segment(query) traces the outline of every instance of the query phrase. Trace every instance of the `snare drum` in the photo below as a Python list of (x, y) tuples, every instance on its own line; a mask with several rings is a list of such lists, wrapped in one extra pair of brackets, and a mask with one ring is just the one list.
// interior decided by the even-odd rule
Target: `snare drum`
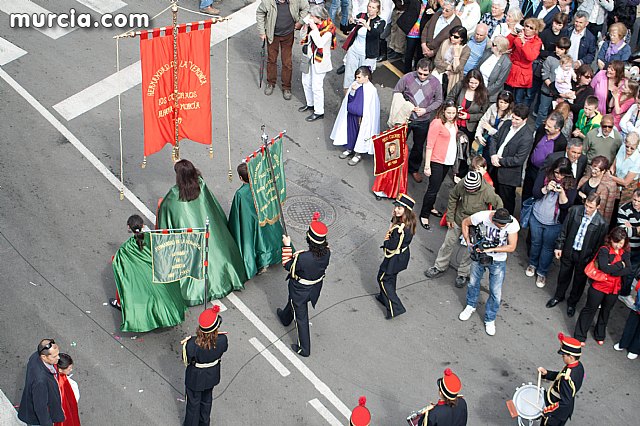
[(513, 400), (518, 416), (518, 421), (520, 425), (523, 425), (522, 419), (529, 420), (529, 424), (533, 424), (533, 420), (537, 419), (542, 415), (544, 407), (544, 388), (540, 387), (539, 390), (536, 385), (530, 383), (517, 388), (513, 396)]

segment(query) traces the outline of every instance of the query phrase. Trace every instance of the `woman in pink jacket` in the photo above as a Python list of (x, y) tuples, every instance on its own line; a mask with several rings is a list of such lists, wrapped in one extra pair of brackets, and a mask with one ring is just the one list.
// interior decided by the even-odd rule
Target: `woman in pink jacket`
[(533, 99), (534, 93), (529, 94), (527, 90), (531, 88), (533, 84), (533, 63), (539, 56), (542, 46), (542, 42), (538, 35), (544, 28), (544, 21), (534, 18), (529, 18), (524, 21), (524, 28), (519, 32), (517, 27), (507, 36), (510, 46), (512, 67), (506, 81), (506, 85), (513, 89), (516, 103), (526, 103), (529, 107)]
[(598, 111), (603, 115), (608, 113), (608, 101), (610, 97), (613, 98), (613, 92), (618, 93), (626, 80), (624, 76), (625, 68), (623, 61), (614, 60), (608, 65), (606, 69), (599, 71), (592, 79), (591, 85), (594, 89), (594, 94), (598, 99)]
[(442, 217), (442, 213), (434, 209), (435, 201), (442, 183), (450, 168), (457, 161), (457, 137), (458, 129), (456, 122), (458, 111), (455, 100), (446, 100), (437, 112), (435, 118), (431, 121), (426, 141), (425, 164), (424, 173), (429, 179), (428, 187), (424, 196), (420, 217), (421, 226), (425, 229), (430, 230), (429, 216)]

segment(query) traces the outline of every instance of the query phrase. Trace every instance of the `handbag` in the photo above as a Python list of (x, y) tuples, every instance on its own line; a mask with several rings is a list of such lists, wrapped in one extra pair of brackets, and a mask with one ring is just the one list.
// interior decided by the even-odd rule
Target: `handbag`
[(534, 197), (530, 197), (523, 202), (521, 207), (520, 214), (520, 224), (521, 228), (528, 228), (529, 222), (532, 212), (533, 206), (536, 200)]
[(544, 61), (541, 59), (537, 59), (533, 61), (532, 68), (534, 77), (541, 79), (542, 79), (542, 70)]
[(601, 282), (605, 282), (608, 280), (609, 276), (605, 273), (598, 269), (597, 260), (597, 253), (592, 260), (586, 266), (584, 271), (586, 276), (590, 279)]

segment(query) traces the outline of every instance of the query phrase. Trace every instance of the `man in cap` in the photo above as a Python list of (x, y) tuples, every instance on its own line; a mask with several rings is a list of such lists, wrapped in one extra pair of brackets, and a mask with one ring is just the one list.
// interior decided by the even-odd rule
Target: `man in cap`
[(574, 338), (565, 336), (559, 332), (558, 337), (561, 343), (561, 347), (558, 351), (562, 358), (565, 365), (560, 372), (554, 371), (549, 371), (542, 367), (538, 367), (538, 371), (542, 374), (542, 378), (553, 381), (553, 383), (546, 392), (544, 396), (545, 407), (543, 411), (543, 426), (558, 426), (565, 425), (573, 413), (575, 396), (580, 389), (585, 375), (584, 368), (579, 359), (581, 355), (581, 342)]
[(406, 194), (400, 193), (394, 203), (394, 207), (390, 226), (387, 232), (382, 246), (384, 258), (379, 268), (377, 278), (380, 290), (376, 298), (386, 308), (386, 319), (391, 319), (406, 312), (406, 310), (397, 294), (396, 287), (398, 273), (406, 269), (410, 258), (409, 246), (415, 233), (416, 219), (413, 209), (415, 201)]
[(287, 326), (295, 319), (297, 337), (297, 343), (291, 345), (292, 349), (301, 356), (308, 357), (311, 351), (308, 311), (308, 302), (311, 302), (314, 308), (319, 298), (326, 269), (329, 263), (330, 253), (326, 237), (328, 230), (326, 225), (319, 220), (320, 214), (315, 212), (307, 233), (307, 242), (310, 250), (292, 253), (291, 238), (287, 235), (283, 235), (282, 262), (283, 266), (289, 273), (287, 277), (288, 281), (288, 301), (283, 309), (277, 308), (277, 315), (283, 325)]
[(467, 423), (467, 405), (461, 394), (459, 395), (462, 385), (459, 377), (448, 368), (446, 368), (442, 377), (437, 380), (439, 391), (439, 401), (435, 404), (431, 404), (425, 409), (424, 414), (417, 426), (443, 425), (458, 426), (465, 426)]
[[(503, 202), (496, 194), (492, 186), (483, 181), (481, 174), (475, 171), (470, 171), (453, 189), (449, 195), (446, 217), (448, 229), (443, 244), (439, 250), (434, 266), (428, 269), (423, 273), (430, 278), (434, 278), (444, 273), (448, 267), (452, 253), (455, 247), (459, 246), (461, 231), (462, 221), (473, 214), (491, 208), (503, 208)], [(469, 281), (471, 258), (464, 256), (459, 265), (455, 284), (456, 288), (463, 288)]]
[[(459, 315), (460, 321), (467, 321), (475, 311), (480, 292), (480, 285), (485, 269), (489, 269), (489, 297), (486, 303), (485, 320), (485, 332), (492, 337), (496, 333), (495, 320), (500, 306), (502, 285), (505, 279), (507, 254), (513, 252), (517, 248), (518, 233), (520, 226), (516, 219), (504, 208), (500, 208), (494, 211), (482, 211), (465, 218), (462, 222), (462, 234), (470, 249), (474, 251), (471, 264), (471, 277), (467, 288), (466, 307)], [(476, 226), (481, 236), (481, 240), (472, 244), (470, 236), (470, 226)]]
[(59, 358), (59, 348), (53, 339), (42, 339), (38, 345), (37, 350), (30, 356), (27, 366), (25, 384), (18, 412), (18, 418), (29, 425), (42, 425), (53, 426), (54, 422), (63, 422), (65, 418), (61, 403), (61, 398), (57, 380), (58, 372), (57, 365)]
[(222, 322), (222, 318), (219, 314), (220, 306), (215, 305), (200, 314), (198, 321), (199, 325), (194, 339), (190, 336), (181, 341), (183, 348), (182, 353), (183, 361), (186, 367), (185, 377), (186, 397), (186, 412), (184, 426), (209, 425), (213, 398), (212, 393), (214, 387), (220, 383), (220, 364), (222, 355), (228, 350), (228, 343), (226, 333), (219, 333), (219, 327)]
[(371, 421), (371, 416), (370, 412), (366, 406), (366, 397), (362, 396), (359, 399), (359, 405), (353, 409), (350, 418), (350, 426), (369, 426)]

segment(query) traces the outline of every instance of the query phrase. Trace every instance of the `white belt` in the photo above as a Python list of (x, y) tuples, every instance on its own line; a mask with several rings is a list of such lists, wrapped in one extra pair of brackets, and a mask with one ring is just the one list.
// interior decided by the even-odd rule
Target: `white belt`
[(325, 275), (324, 275), (319, 278), (315, 280), (308, 280), (301, 278), (297, 278), (297, 280), (300, 284), (307, 285), (312, 285), (316, 284), (320, 282), (324, 279)]
[(195, 363), (194, 366), (201, 369), (213, 367), (220, 363), (220, 359), (216, 360), (216, 361), (208, 363)]

